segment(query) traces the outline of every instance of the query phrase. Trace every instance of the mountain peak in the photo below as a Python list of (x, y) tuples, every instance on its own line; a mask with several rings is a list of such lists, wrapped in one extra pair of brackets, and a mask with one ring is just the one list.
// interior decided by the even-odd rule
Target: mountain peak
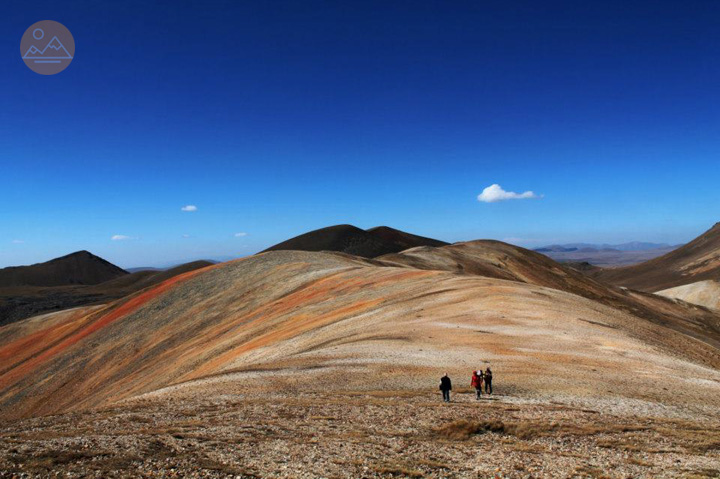
[(371, 258), (391, 253), (395, 253), (415, 246), (442, 246), (448, 243), (415, 235), (385, 226), (376, 227), (366, 230), (347, 224), (341, 224), (315, 230), (300, 235), (266, 249), (265, 251), (286, 250), (315, 251), (336, 251), (363, 257)]
[(27, 286), (58, 286), (79, 284), (86, 285), (97, 284), (129, 274), (126, 271), (86, 250), (81, 250), (45, 262), (26, 266), (17, 266), (0, 269), (0, 287)]
[(80, 250), (69, 254), (63, 257), (72, 257), (76, 256), (81, 257), (89, 257), (103, 259), (98, 256), (94, 254), (87, 250)]

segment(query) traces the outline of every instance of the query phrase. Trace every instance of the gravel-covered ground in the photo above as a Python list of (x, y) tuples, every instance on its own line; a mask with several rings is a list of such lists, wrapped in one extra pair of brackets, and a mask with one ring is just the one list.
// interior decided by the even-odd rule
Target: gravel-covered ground
[(612, 412), (603, 412), (607, 405), (598, 401), (598, 408), (592, 408), (589, 399), (581, 406), (560, 402), (498, 395), (477, 401), (469, 391), (456, 394), (452, 403), (444, 405), (433, 392), (398, 391), (314, 393), (263, 396), (242, 394), (241, 384), (212, 392), (205, 388), (186, 394), (160, 394), (126, 402), (112, 408), (31, 419), (0, 425), (0, 477), (185, 477), (372, 478), (376, 477), (563, 478), (720, 478), (720, 421), (717, 416), (682, 419), (634, 414), (634, 405), (618, 399)]

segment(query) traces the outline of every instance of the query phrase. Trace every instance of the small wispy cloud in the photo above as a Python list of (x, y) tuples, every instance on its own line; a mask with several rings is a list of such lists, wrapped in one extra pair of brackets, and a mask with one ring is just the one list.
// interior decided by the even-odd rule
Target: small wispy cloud
[(182, 234), (181, 237), (184, 238), (191, 238), (191, 235), (187, 234)]
[(24, 240), (16, 239), (12, 240), (12, 243), (15, 244), (24, 244), (25, 242)]
[(112, 241), (121, 241), (135, 239), (135, 238), (130, 236), (117, 234), (118, 235), (113, 235), (111, 238)]
[(235, 233), (234, 236), (237, 237), (244, 237), (248, 235), (248, 233), (244, 232), (238, 232), (240, 233)]
[(181, 211), (186, 212), (195, 212), (198, 210), (197, 206), (193, 205), (188, 205), (181, 207)]
[(531, 199), (535, 199), (542, 198), (542, 195), (538, 195), (531, 191), (526, 191), (522, 193), (518, 193), (510, 191), (506, 191), (498, 184), (493, 184), (493, 185), (486, 187), (477, 198), (480, 202), (490, 203), (508, 200)]

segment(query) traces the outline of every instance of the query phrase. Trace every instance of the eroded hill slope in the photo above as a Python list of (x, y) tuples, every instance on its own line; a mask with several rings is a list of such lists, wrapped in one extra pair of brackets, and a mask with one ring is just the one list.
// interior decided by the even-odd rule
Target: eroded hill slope
[(447, 271), (522, 282), (559, 290), (578, 295), (651, 322), (676, 330), (720, 349), (720, 317), (714, 312), (687, 304), (680, 304), (659, 296), (604, 284), (587, 277), (576, 269), (564, 266), (539, 253), (498, 241), (478, 240), (445, 246), (439, 248), (421, 247), (377, 258), (381, 263), (427, 270)]
[[(526, 395), (586, 395), (609, 394), (640, 398), (655, 398), (700, 407), (720, 405), (720, 381), (718, 349), (685, 334), (575, 294), (521, 282), (404, 267), (379, 266), (376, 262), (340, 254), (297, 252), (272, 252), (187, 273), (106, 307), (80, 309), (0, 327), (0, 415), (7, 418), (58, 412), (103, 405), (169, 387), (212, 380), (241, 381), (253, 390), (291, 388), (300, 390), (427, 389), (445, 369), (459, 376), (488, 363), (502, 373), (505, 390)], [(275, 371), (271, 378), (246, 376), (247, 371)], [(678, 392), (666, 399), (667, 386)]]

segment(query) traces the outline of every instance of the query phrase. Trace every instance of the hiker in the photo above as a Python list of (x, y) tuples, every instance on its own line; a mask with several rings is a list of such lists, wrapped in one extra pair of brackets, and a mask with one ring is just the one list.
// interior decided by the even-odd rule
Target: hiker
[(476, 398), (477, 400), (481, 399), (482, 391), (483, 378), (483, 374), (481, 370), (479, 371), (473, 371), (471, 381), (471, 385), (476, 391)]
[(484, 375), (485, 388), (485, 392), (488, 394), (492, 394), (493, 393), (492, 386), (492, 372), (489, 366), (487, 368)]
[(439, 388), (442, 392), (443, 396), (443, 400), (446, 402), (450, 402), (450, 392), (452, 389), (451, 381), (446, 372), (445, 374), (441, 379)]

